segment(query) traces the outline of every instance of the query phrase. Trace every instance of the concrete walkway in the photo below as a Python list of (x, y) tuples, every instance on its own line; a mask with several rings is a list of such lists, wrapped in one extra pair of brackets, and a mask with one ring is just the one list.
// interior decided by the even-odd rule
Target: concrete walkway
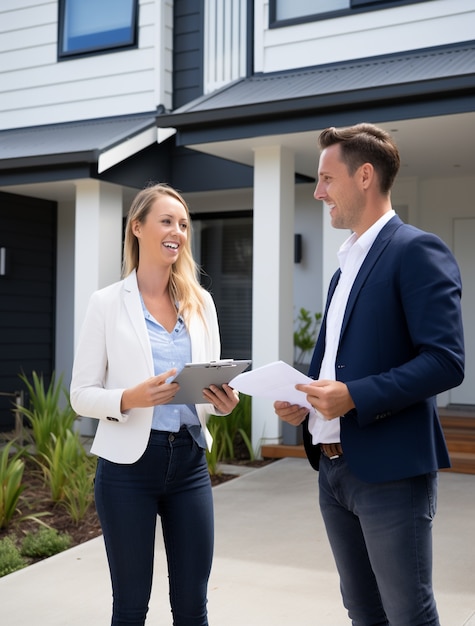
[[(304, 459), (282, 459), (260, 469), (248, 470), (238, 478), (214, 488), (216, 531), (215, 557), (209, 588), (209, 617), (211, 626), (345, 626), (349, 621), (341, 603), (338, 578), (318, 510), (316, 474)], [(0, 579), (0, 623), (5, 626), (107, 626), (110, 622), (111, 589), (102, 538), (98, 538)], [(475, 626), (475, 476), (441, 472), (438, 510), (434, 530), (434, 582), (442, 626)], [(171, 626), (172, 622), (168, 604), (165, 560), (161, 538), (157, 544), (154, 589), (147, 623), (151, 626)]]

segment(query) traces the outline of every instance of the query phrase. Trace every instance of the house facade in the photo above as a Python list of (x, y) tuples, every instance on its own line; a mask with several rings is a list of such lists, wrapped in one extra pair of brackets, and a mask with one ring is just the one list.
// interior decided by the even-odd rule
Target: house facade
[[(336, 250), (349, 233), (332, 229), (326, 209), (312, 198), (318, 157), (316, 140), (323, 127), (369, 121), (392, 131), (401, 149), (403, 165), (393, 192), (393, 205), (404, 220), (440, 235), (453, 250), (463, 271), (468, 374), (462, 386), (439, 397), (439, 405), (475, 406), (475, 282), (473, 277), (475, 221), (475, 8), (470, 0), (300, 0), (95, 0), (92, 12), (89, 0), (6, 0), (0, 9), (0, 394), (16, 390), (20, 370), (62, 374), (66, 385), (69, 381), (75, 343), (91, 292), (119, 278), (123, 219), (133, 195), (150, 181), (168, 181), (183, 192), (193, 213), (195, 254), (206, 273), (203, 280), (216, 299), (223, 335), (223, 357), (252, 357), (254, 367), (279, 359), (293, 361), (292, 332), (297, 309), (323, 310), (328, 281), (336, 266)], [(253, 398), (253, 438), (255, 446), (281, 440), (281, 426), (266, 399)], [(301, 235), (301, 258), (294, 257), (295, 234)]]

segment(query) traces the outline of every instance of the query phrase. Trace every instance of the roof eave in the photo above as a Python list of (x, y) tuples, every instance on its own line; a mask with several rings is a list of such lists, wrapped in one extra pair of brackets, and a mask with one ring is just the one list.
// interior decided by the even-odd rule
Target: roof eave
[(97, 163), (99, 155), (99, 150), (88, 151), (31, 156), (5, 159), (0, 159), (0, 170), (38, 169), (48, 167), (64, 167), (84, 165), (97, 167)]
[(311, 112), (350, 106), (355, 107), (378, 104), (383, 105), (388, 102), (426, 100), (436, 97), (461, 95), (475, 93), (475, 73), (461, 76), (447, 77), (348, 91), (343, 91), (282, 100), (275, 100), (231, 107), (213, 108), (197, 111), (193, 110), (157, 115), (157, 124), (161, 127), (172, 127), (179, 130), (205, 125), (209, 127), (215, 127), (232, 123), (236, 125), (253, 121), (296, 116)]

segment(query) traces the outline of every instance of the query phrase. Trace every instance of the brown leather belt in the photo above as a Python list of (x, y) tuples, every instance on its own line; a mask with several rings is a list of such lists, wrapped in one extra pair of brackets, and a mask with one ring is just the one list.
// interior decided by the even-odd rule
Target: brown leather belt
[(343, 453), (342, 447), (340, 443), (320, 443), (320, 449), (323, 455), (332, 460), (341, 457)]

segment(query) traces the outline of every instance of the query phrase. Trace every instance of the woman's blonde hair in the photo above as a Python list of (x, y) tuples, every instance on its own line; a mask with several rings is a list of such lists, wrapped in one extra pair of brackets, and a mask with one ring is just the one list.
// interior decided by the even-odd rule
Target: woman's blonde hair
[(175, 189), (164, 183), (159, 183), (147, 187), (139, 192), (133, 201), (127, 216), (125, 231), (122, 271), (122, 277), (128, 276), (133, 270), (138, 268), (139, 262), (139, 247), (138, 240), (133, 231), (132, 226), (135, 221), (144, 222), (153, 205), (160, 196), (167, 195), (179, 201), (185, 209), (188, 221), (188, 236), (176, 262), (172, 265), (169, 282), (169, 291), (172, 301), (178, 304), (178, 312), (187, 321), (192, 314), (196, 312), (202, 317), (203, 297), (203, 291), (198, 279), (198, 268), (193, 258), (191, 248), (191, 220), (188, 206), (184, 199)]

